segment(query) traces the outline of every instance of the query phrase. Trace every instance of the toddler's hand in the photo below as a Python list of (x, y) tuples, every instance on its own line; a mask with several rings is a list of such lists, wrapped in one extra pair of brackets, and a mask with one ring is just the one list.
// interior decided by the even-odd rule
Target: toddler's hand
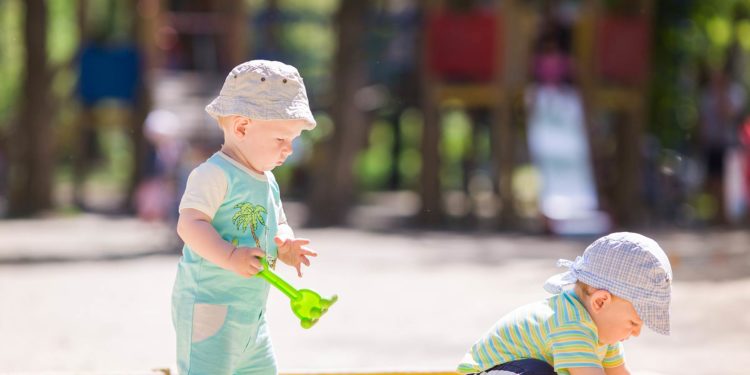
[(296, 268), (299, 277), (302, 277), (301, 266), (303, 264), (309, 267), (311, 263), (307, 256), (317, 256), (317, 253), (306, 247), (311, 242), (306, 239), (283, 239), (277, 235), (274, 240), (278, 248), (278, 259), (286, 264)]
[(259, 248), (240, 247), (234, 249), (229, 256), (229, 269), (239, 275), (248, 278), (257, 274), (262, 268), (259, 257), (265, 257), (265, 252)]

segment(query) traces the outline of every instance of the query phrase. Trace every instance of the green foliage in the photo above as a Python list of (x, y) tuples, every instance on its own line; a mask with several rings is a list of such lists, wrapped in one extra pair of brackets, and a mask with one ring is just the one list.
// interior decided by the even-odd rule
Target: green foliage
[(402, 184), (404, 188), (416, 188), (418, 185), (418, 179), (422, 164), (421, 154), (416, 148), (407, 148), (401, 152), (399, 159), (398, 168), (400, 176), (402, 180)]
[(741, 20), (737, 22), (736, 31), (736, 36), (739, 43), (743, 50), (750, 50), (750, 20)]
[[(301, 75), (305, 78), (307, 89), (311, 97), (323, 97), (328, 91), (331, 80), (330, 67), (335, 45), (335, 31), (331, 19), (338, 6), (338, 0), (307, 1), (303, 0), (279, 0), (279, 8), (282, 14), (281, 35), (280, 43), (284, 59), (299, 67)], [(251, 5), (256, 13), (263, 8), (258, 1), (253, 0)], [(268, 41), (256, 41), (261, 44)]]
[(320, 62), (328, 60), (332, 56), (334, 48), (332, 29), (314, 22), (296, 22), (288, 25), (285, 30), (284, 35), (285, 49), (293, 51), (305, 51), (306, 58), (312, 61)]
[(471, 139), (472, 125), (471, 120), (465, 112), (461, 110), (454, 109), (446, 112), (443, 117), (441, 145), (442, 155), (446, 158), (446, 162), (455, 162), (462, 158), (471, 145)]
[(131, 1), (123, 0), (101, 0), (97, 1), (87, 1), (87, 18), (85, 21), (92, 37), (112, 42), (115, 41), (132, 40), (131, 34), (134, 10)]
[(537, 214), (538, 206), (538, 199), (541, 188), (541, 177), (535, 167), (530, 164), (523, 164), (513, 170), (512, 187), (514, 196), (516, 200), (517, 209), (522, 216), (528, 217), (532, 217)]
[(337, 11), (339, 4), (339, 0), (317, 0), (313, 1), (307, 0), (279, 0), (279, 6), (282, 10), (309, 13), (320, 15), (327, 15)]
[(334, 31), (331, 25), (312, 21), (301, 20), (285, 26), (282, 33), (282, 48), (289, 53), (293, 64), (300, 67), (300, 72), (305, 79), (309, 93), (311, 97), (321, 97), (330, 89), (331, 76), (330, 67), (334, 49)]
[[(651, 115), (651, 130), (661, 141), (664, 146), (670, 148), (683, 148), (690, 144), (698, 122), (698, 98), (700, 89), (698, 79), (702, 69), (721, 69), (726, 62), (731, 48), (735, 44), (739, 46), (741, 54), (750, 51), (750, 0), (702, 1), (687, 2), (678, 0), (655, 1), (656, 15), (654, 31)], [(748, 67), (743, 65), (737, 73), (743, 76), (748, 76)]]
[[(4, 77), (0, 81), (0, 126), (4, 125), (14, 115), (13, 110), (17, 107), (20, 96), (24, 54), (23, 45), (23, 35), (24, 9), (22, 1), (0, 1), (0, 76)], [(52, 67), (65, 66), (74, 56), (78, 47), (78, 34), (75, 11), (76, 2), (65, 0), (52, 0), (47, 2), (48, 8), (48, 29), (47, 38), (49, 63)], [(73, 71), (62, 69), (53, 78), (53, 92), (57, 98), (69, 96), (73, 89), (75, 81)]]
[(401, 115), (399, 120), (401, 124), (401, 135), (404, 143), (418, 148), (421, 141), (423, 121), (423, 118), (421, 111), (416, 108), (407, 108)]
[(288, 184), (292, 182), (292, 180), (294, 169), (298, 166), (291, 164), (287, 161), (284, 165), (278, 167), (273, 170), (274, 177), (276, 180), (280, 187), (284, 187), (288, 186)]
[(404, 111), (398, 119), (399, 125), (399, 135), (401, 142), (399, 154), (395, 155), (393, 151), (395, 139), (394, 124), (382, 120), (376, 121), (370, 132), (368, 147), (359, 154), (354, 165), (354, 173), (362, 190), (375, 190), (387, 188), (392, 173), (391, 169), (395, 167), (400, 179), (400, 185), (396, 188), (413, 189), (418, 185), (422, 159), (420, 148), (423, 122), (421, 112), (413, 107)]
[(248, 11), (255, 12), (261, 9), (265, 6), (266, 0), (245, 0), (244, 2), (247, 7)]
[[(294, 142), (294, 154), (281, 166), (273, 170), (274, 176), (281, 187), (287, 187), (290, 183), (294, 183), (293, 179), (295, 170), (310, 161), (313, 155), (313, 149), (315, 144), (326, 139), (331, 135), (333, 128), (333, 124), (331, 119), (326, 113), (314, 113), (317, 124), (315, 129), (311, 131), (303, 131), (299, 137)], [(287, 190), (287, 192), (294, 194), (294, 186)]]
[(388, 177), (388, 173), (393, 162), (391, 149), (393, 148), (394, 137), (391, 124), (383, 121), (377, 121), (373, 126), (370, 133), (369, 142), (370, 146), (359, 154), (354, 164), (354, 172), (363, 188), (370, 190), (384, 187)]
[(56, 65), (70, 61), (75, 54), (78, 47), (78, 32), (76, 22), (76, 2), (67, 0), (55, 0), (47, 2), (49, 15), (47, 39), (48, 44), (49, 60), (51, 65)]
[(0, 1), (0, 78), (0, 122), (0, 131), (4, 128), (10, 118), (13, 114), (12, 111), (16, 106), (20, 90), (20, 80), (22, 69), (22, 61), (24, 57), (23, 45), (22, 22), (23, 8), (20, 1)]
[(458, 109), (452, 109), (444, 113), (441, 126), (442, 130), (441, 142), (440, 146), (441, 152), (441, 176), (444, 188), (450, 190), (458, 190), (463, 189), (463, 161), (472, 144), (472, 123), (465, 111)]
[(333, 122), (331, 118), (327, 113), (322, 112), (320, 113), (315, 113), (314, 116), (317, 124), (315, 130), (308, 132), (303, 132), (303, 136), (308, 137), (311, 141), (316, 142), (320, 142), (325, 140), (332, 135), (334, 128)]
[[(132, 156), (133, 148), (128, 135), (123, 132), (115, 126), (109, 126), (100, 130), (97, 135), (97, 140), (102, 150), (102, 163), (93, 170), (90, 178), (94, 183), (104, 186), (124, 187), (127, 183), (132, 169)], [(118, 121), (124, 121), (125, 119), (119, 111), (114, 110), (104, 111), (111, 113), (102, 115), (110, 119), (110, 124), (118, 124)], [(124, 122), (120, 122), (121, 126), (124, 126)]]
[(404, 188), (417, 188), (419, 181), (418, 179), (422, 164), (421, 152), (420, 152), (423, 121), (421, 112), (415, 108), (411, 108), (404, 111), (400, 117), (402, 149), (398, 163), (399, 174)]

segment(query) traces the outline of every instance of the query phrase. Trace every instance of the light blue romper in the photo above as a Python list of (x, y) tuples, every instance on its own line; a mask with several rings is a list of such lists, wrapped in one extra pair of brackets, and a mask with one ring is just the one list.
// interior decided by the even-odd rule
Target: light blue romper
[[(173, 323), (176, 331), (178, 368), (181, 375), (194, 374), (246, 374), (273, 375), (277, 374), (276, 362), (268, 332), (265, 316), (265, 307), (270, 285), (260, 277), (244, 278), (230, 271), (223, 269), (204, 259), (186, 245), (181, 258), (173, 291), (172, 304)], [(281, 208), (278, 185), (270, 172), (265, 173), (267, 180), (261, 180), (259, 176), (253, 176), (226, 160), (217, 153), (206, 161), (220, 167), (227, 177), (227, 192), (212, 221), (214, 227), (223, 239), (229, 242), (236, 241), (238, 246), (259, 247), (266, 251), (269, 262), (273, 263), (278, 252), (273, 240), (277, 230), (278, 212)]]

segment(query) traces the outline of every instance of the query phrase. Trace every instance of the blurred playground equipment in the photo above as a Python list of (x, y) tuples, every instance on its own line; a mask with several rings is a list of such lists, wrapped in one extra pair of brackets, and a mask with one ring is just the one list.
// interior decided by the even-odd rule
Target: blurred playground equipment
[[(60, 151), (45, 143), (37, 158), (20, 158), (7, 151), (9, 196), (41, 195), (32, 199), (10, 198), (9, 212), (22, 215), (51, 205), (49, 172), (30, 162), (59, 153), (59, 168), (67, 179), (62, 201), (86, 210), (97, 205), (84, 201), (98, 186), (85, 189), (92, 178), (100, 177), (101, 155), (116, 152), (131, 158), (118, 164), (117, 199), (99, 199), (124, 206), (114, 212), (137, 212), (139, 188), (148, 177), (149, 143), (143, 131), (145, 116), (155, 111), (167, 110), (179, 117), (181, 139), (187, 141), (185, 164), (201, 159), (196, 155), (216, 148), (215, 130), (201, 110), (207, 99), (216, 94), (220, 73), (249, 58), (281, 59), (301, 68), (309, 85), (311, 104), (323, 126), (298, 142), (291, 164), (278, 170), (280, 183), (290, 189), (290, 195), (321, 215), (308, 215), (312, 225), (347, 225), (349, 209), (373, 195), (408, 196), (410, 203), (398, 219), (407, 217), (420, 224), (487, 228), (544, 230), (554, 233), (594, 232), (656, 220), (701, 224), (721, 210), (729, 214), (732, 223), (747, 219), (742, 200), (730, 199), (723, 210), (715, 190), (704, 192), (703, 156), (695, 148), (699, 117), (697, 67), (706, 60), (714, 69), (725, 60), (741, 60), (748, 14), (739, 0), (714, 5), (698, 2), (668, 4), (653, 1), (557, 0), (386, 0), (379, 2), (196, 1), (163, 2), (138, 0), (135, 7), (110, 0), (111, 8), (92, 1), (60, 6), (51, 15), (72, 30), (67, 45), (69, 61), (55, 75), (68, 70), (68, 91), (50, 90), (41, 75), (28, 76), (35, 93), (21, 97), (52, 96), (64, 99), (63, 111), (33, 111), (34, 105), (22, 106), (23, 122), (49, 123), (41, 113), (64, 121)], [(538, 90), (539, 41), (549, 32), (549, 25), (558, 25), (569, 76), (559, 83), (570, 88), (564, 97), (578, 109), (561, 113), (551, 102), (552, 90)], [(549, 146), (537, 147), (551, 128), (537, 120), (555, 113), (567, 123), (554, 137), (575, 149), (577, 157), (566, 158), (571, 174), (554, 168)], [(116, 147), (95, 144), (114, 129), (122, 140)], [(588, 220), (548, 208), (562, 203)], [(728, 197), (738, 197), (738, 178), (730, 176)], [(17, 180), (16, 168), (33, 172), (27, 182)], [(740, 158), (733, 155), (727, 171), (737, 171)], [(50, 64), (43, 55), (27, 54), (38, 63)], [(18, 127), (30, 139), (41, 132)], [(26, 14), (38, 17), (45, 9), (36, 7)], [(40, 48), (38, 36), (24, 48)], [(4, 111), (2, 121), (12, 123), (10, 111)], [(744, 73), (731, 73), (733, 81), (740, 82)], [(692, 47), (690, 39), (712, 48)], [(8, 7), (19, 20), (23, 11)], [(143, 217), (164, 217), (150, 212)], [(554, 66), (549, 58), (541, 65)]]
[[(427, 40), (424, 51), (423, 105), (425, 124), (423, 131), (422, 212), (428, 222), (438, 222), (442, 211), (439, 169), (439, 123), (444, 107), (457, 104), (465, 108), (489, 111), (493, 174), (499, 198), (501, 221), (509, 224), (516, 216), (512, 182), (514, 169), (517, 165), (521, 132), (527, 136), (532, 161), (540, 173), (542, 184), (538, 205), (550, 231), (556, 233), (603, 232), (611, 226), (611, 222), (628, 223), (639, 217), (642, 209), (639, 194), (641, 183), (641, 135), (644, 130), (647, 107), (644, 95), (649, 66), (650, 19), (653, 1), (635, 1), (623, 10), (612, 11), (597, 1), (582, 2), (575, 10), (575, 17), (564, 18), (563, 9), (552, 8), (545, 13), (524, 1), (494, 2), (489, 6), (458, 10), (449, 7), (447, 2), (434, 2), (427, 9)], [(533, 86), (530, 82), (534, 42), (544, 30), (538, 26), (551, 21), (564, 22), (571, 31), (569, 51), (574, 62), (575, 85), (580, 93), (554, 98), (550, 89), (535, 90), (531, 108), (524, 108), (525, 99)], [(604, 149), (607, 139), (617, 140), (615, 151)], [(566, 157), (567, 169), (556, 163), (562, 155)], [(602, 119), (613, 119), (606, 125)], [(612, 129), (611, 135), (601, 129)]]

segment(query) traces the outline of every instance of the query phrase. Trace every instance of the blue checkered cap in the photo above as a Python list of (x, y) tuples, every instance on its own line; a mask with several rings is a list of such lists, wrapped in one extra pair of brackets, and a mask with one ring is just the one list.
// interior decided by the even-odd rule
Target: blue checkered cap
[(552, 293), (560, 293), (563, 287), (579, 281), (598, 289), (603, 289), (632, 303), (639, 316), (649, 328), (661, 334), (668, 335), (670, 331), (670, 310), (672, 271), (668, 258), (659, 245), (653, 240), (640, 234), (624, 232), (610, 234), (594, 241), (575, 261), (561, 260), (557, 265), (569, 267), (568, 271), (551, 277), (545, 284), (545, 289)]
[(300, 119), (306, 122), (308, 131), (316, 126), (316, 122), (310, 110), (307, 94), (303, 80), (295, 67), (277, 61), (259, 60), (252, 60), (236, 66), (227, 76), (219, 95), (204, 108), (208, 114), (215, 118), (222, 116), (237, 115), (260, 120), (287, 120)]

